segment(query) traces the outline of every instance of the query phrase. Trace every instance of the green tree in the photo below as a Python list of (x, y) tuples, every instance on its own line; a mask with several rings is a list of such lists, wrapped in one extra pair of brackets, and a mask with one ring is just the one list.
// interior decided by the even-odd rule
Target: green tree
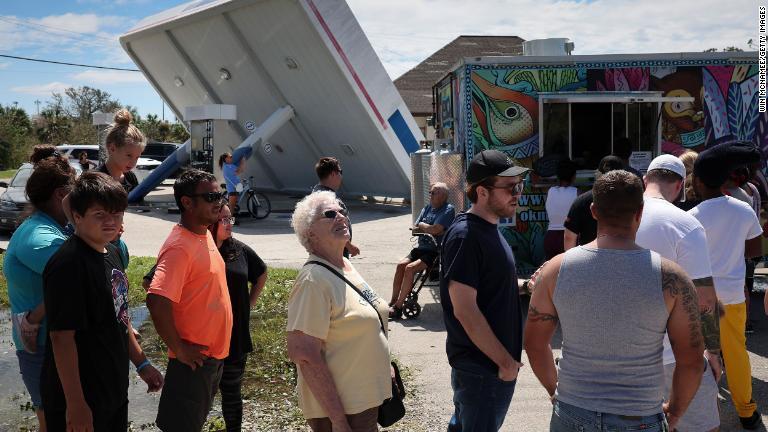
[(72, 124), (72, 119), (64, 112), (62, 108), (54, 103), (50, 105), (41, 112), (37, 124), (36, 135), (41, 142), (50, 144), (57, 145), (69, 142), (69, 135)]
[(14, 168), (27, 158), (33, 145), (37, 143), (33, 131), (32, 124), (26, 112), (22, 109), (15, 106), (4, 106), (0, 105), (0, 163), (5, 169)]
[(92, 114), (98, 111), (107, 113), (116, 111), (122, 106), (117, 99), (113, 99), (110, 93), (99, 89), (84, 86), (76, 88), (72, 87), (65, 89), (64, 96), (54, 92), (53, 97), (54, 103), (65, 111), (70, 116), (82, 122), (92, 123)]
[(190, 136), (183, 124), (179, 122), (175, 122), (170, 125), (169, 137), (168, 141), (173, 142), (182, 143), (189, 139)]
[[(743, 52), (744, 50), (738, 47), (734, 46), (729, 46), (724, 48), (720, 51), (725, 52)], [(703, 51), (704, 52), (718, 52), (718, 48), (709, 48)], [(751, 38), (749, 43), (747, 44), (751, 43)]]

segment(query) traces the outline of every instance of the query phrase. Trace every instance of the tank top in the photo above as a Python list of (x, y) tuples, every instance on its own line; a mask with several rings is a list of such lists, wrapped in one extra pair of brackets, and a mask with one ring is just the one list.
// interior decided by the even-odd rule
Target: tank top
[(644, 416), (662, 413), (663, 385), (662, 345), (669, 314), (663, 296), (661, 280), (661, 257), (656, 253), (645, 249), (633, 250), (598, 249), (581, 246), (566, 251), (561, 265), (553, 298), (562, 330), (562, 357), (559, 363), (557, 400), (591, 411), (621, 415)]

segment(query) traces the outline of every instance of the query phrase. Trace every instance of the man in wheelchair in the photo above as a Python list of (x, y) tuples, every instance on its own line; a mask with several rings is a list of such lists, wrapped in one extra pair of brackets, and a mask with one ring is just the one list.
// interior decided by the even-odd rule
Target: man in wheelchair
[(404, 303), (413, 288), (414, 277), (418, 272), (426, 270), (432, 266), (438, 256), (438, 250), (443, 233), (451, 224), (455, 216), (454, 206), (448, 203), (448, 188), (445, 183), (437, 182), (430, 187), (430, 203), (423, 208), (414, 226), (410, 228), (418, 238), (418, 246), (412, 249), (409, 254), (398, 263), (394, 277), (389, 316), (394, 319), (398, 319), (402, 317)]

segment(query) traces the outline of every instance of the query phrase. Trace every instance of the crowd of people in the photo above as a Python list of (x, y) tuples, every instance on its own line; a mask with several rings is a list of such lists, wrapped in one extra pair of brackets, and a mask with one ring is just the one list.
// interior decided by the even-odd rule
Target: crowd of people
[[(545, 240), (547, 260), (530, 279), (532, 295), (525, 317), (513, 250), (498, 228), (500, 220), (514, 216), (530, 170), (497, 150), (480, 151), (466, 166), (468, 211), (456, 214), (446, 183), (431, 184), (428, 202), (410, 228), (418, 238), (415, 247), (396, 265), (390, 301), (386, 302), (348, 260), (361, 252), (353, 243), (349, 209), (337, 195), (344, 175), (339, 160), (326, 156), (314, 166), (319, 182), (295, 207), (290, 224), (308, 256), (295, 281), (287, 305), (286, 341), (288, 357), (296, 364), (298, 404), (312, 431), (377, 431), (382, 405), (392, 398), (395, 372), (390, 362), (388, 319), (400, 319), (416, 273), (437, 267), (454, 409), (446, 427), (450, 431), (497, 431), (503, 426), (523, 363), (522, 352), (552, 402), (551, 431), (646, 430), (710, 431), (719, 429), (718, 383), (725, 370), (733, 403), (744, 429), (756, 429), (762, 421), (752, 396), (751, 371), (746, 345), (750, 266), (761, 253), (760, 191), (748, 183), (761, 153), (748, 142), (718, 144), (697, 155), (658, 155), (643, 174), (628, 170), (626, 158), (607, 156), (600, 163), (593, 189), (579, 196), (574, 185), (576, 166), (566, 159), (557, 167), (557, 185), (548, 191), (546, 207), (551, 222)], [(192, 168), (181, 173), (172, 187), (181, 218), (160, 248), (156, 264), (144, 278), (147, 306), (156, 331), (167, 347), (168, 365), (163, 374), (145, 356), (128, 316), (128, 247), (121, 238), (128, 191), (137, 185), (131, 171), (146, 141), (126, 111), (120, 111), (107, 137), (108, 160), (78, 176), (53, 146), (37, 146), (30, 158), (35, 167), (26, 186), (32, 209), (11, 239), (4, 261), (20, 372), (34, 404), (41, 431), (128, 430), (129, 363), (150, 390), (161, 392), (155, 425), (164, 431), (201, 431), (219, 391), (227, 431), (241, 431), (243, 412), (241, 388), (248, 355), (254, 349), (249, 327), (250, 312), (267, 283), (267, 267), (255, 251), (232, 235), (237, 200), (236, 177), (244, 168), (225, 153), (220, 160), (227, 186), (223, 192), (215, 175)], [(559, 327), (562, 333), (561, 352), (556, 359), (550, 343)]]

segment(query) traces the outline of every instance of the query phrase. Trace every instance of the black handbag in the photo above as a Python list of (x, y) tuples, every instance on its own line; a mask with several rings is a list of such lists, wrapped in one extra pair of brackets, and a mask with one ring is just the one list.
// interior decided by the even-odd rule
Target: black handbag
[(398, 367), (395, 362), (391, 362), (391, 365), (394, 370), (394, 377), (392, 380), (392, 397), (385, 400), (379, 408), (377, 422), (383, 427), (391, 426), (404, 417), (406, 411), (403, 402), (405, 395), (405, 391)]
[[(391, 366), (394, 371), (394, 377), (392, 380), (392, 397), (383, 401), (381, 406), (379, 406), (377, 422), (383, 427), (387, 427), (392, 425), (404, 417), (406, 411), (403, 402), (406, 393), (398, 367), (395, 362), (391, 362)], [(381, 330), (387, 338), (387, 334), (381, 316), (373, 303), (350, 281), (335, 269), (324, 263), (312, 260), (305, 264), (314, 264), (322, 266), (333, 273), (356, 291), (375, 311), (380, 322)]]

